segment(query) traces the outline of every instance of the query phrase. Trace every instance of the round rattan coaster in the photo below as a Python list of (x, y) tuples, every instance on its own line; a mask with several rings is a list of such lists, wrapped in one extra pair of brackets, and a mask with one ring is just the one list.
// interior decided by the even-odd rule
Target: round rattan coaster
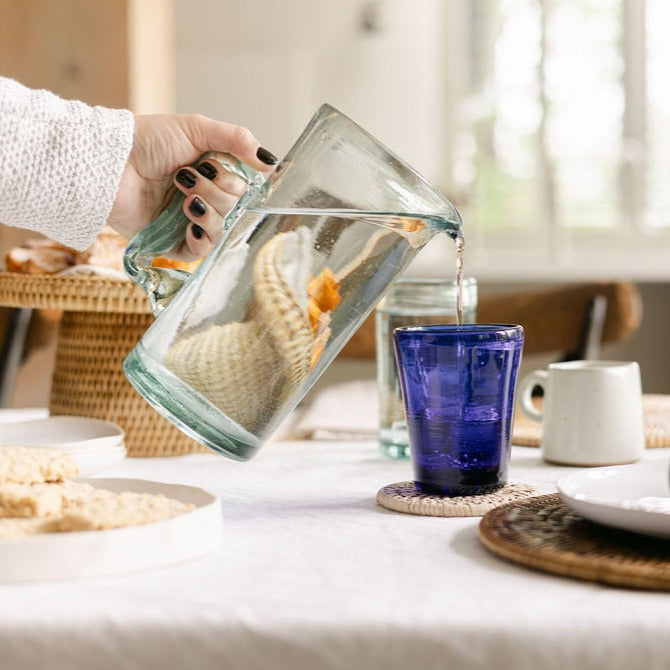
[(479, 526), (479, 534), (482, 542), (490, 551), (507, 560), (548, 573), (617, 586), (641, 589), (670, 590), (670, 545), (667, 541), (609, 528), (588, 521), (571, 510), (563, 501), (559, 494), (551, 494), (513, 502), (486, 513)]
[[(670, 447), (670, 395), (656, 394), (643, 394), (643, 407), (646, 443), (646, 448)], [(520, 409), (516, 410), (513, 430), (512, 443), (519, 446), (526, 446), (539, 447), (542, 440), (542, 423), (534, 421), (523, 415)]]
[(490, 510), (503, 504), (533, 496), (537, 494), (536, 489), (529, 485), (518, 483), (510, 483), (495, 492), (480, 495), (451, 497), (432, 495), (420, 492), (412, 481), (406, 481), (388, 485), (379, 490), (377, 494), (377, 501), (381, 506), (394, 511), (416, 515), (450, 517), (460, 517), (481, 516)]

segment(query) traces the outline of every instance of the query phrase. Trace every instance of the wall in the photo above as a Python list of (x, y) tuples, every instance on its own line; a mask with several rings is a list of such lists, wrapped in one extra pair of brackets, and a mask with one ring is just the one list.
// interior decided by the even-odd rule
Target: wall
[(435, 178), (443, 166), (441, 129), (448, 111), (443, 103), (441, 82), (444, 38), (441, 32), (443, 5), (439, 0), (344, 0), (331, 3), (284, 0), (280, 2), (244, 3), (233, 0), (175, 0), (176, 52), (176, 103), (178, 111), (201, 113), (248, 126), (278, 157), (285, 154), (318, 107), (326, 101), (357, 121), (430, 178)]
[[(283, 156), (317, 107), (326, 100), (355, 119), (431, 179), (440, 183), (448, 149), (442, 131), (449, 123), (451, 110), (442, 93), (445, 68), (440, 66), (459, 43), (450, 36), (444, 15), (445, 2), (432, 0), (340, 0), (332, 4), (287, 0), (281, 2), (241, 3), (230, 0), (201, 0), (196, 5), (188, 0), (175, 0), (176, 50), (176, 106), (179, 112), (195, 111), (246, 125), (277, 155)], [(602, 356), (640, 361), (645, 391), (670, 393), (670, 354), (666, 354), (665, 340), (670, 330), (670, 292), (665, 284), (641, 284), (644, 312), (641, 328), (627, 343), (603, 348)], [(454, 266), (453, 245), (436, 239), (423, 253), (410, 274), (450, 274)], [(374, 376), (374, 367), (368, 362), (339, 362), (326, 376), (334, 381), (352, 376)], [(482, 285), (481, 290), (522, 290), (536, 285), (488, 283)], [(548, 360), (527, 356), (523, 370), (547, 364)]]

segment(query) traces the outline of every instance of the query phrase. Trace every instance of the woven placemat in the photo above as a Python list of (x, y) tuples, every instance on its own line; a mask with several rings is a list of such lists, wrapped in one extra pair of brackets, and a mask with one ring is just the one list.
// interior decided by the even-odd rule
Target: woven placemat
[(141, 289), (129, 280), (116, 279), (93, 275), (87, 276), (30, 275), (19, 273), (0, 272), (0, 305), (8, 307), (21, 307), (41, 309), (96, 312), (131, 313), (151, 313), (148, 299)]
[(388, 485), (379, 490), (377, 494), (377, 502), (382, 506), (390, 510), (409, 514), (430, 516), (451, 517), (463, 517), (480, 516), (500, 505), (536, 495), (537, 491), (534, 487), (519, 483), (509, 483), (502, 488), (494, 492), (486, 494), (469, 496), (447, 497), (423, 493), (417, 489), (413, 481), (406, 481)]
[(479, 535), (482, 542), (490, 551), (507, 560), (538, 570), (558, 575), (617, 586), (641, 589), (670, 590), (670, 542), (663, 540), (609, 528), (588, 521), (571, 510), (563, 501), (559, 494), (551, 494), (514, 502), (495, 509), (486, 514), (479, 524)]
[[(643, 406), (646, 448), (670, 447), (670, 395), (656, 394), (643, 394)], [(528, 418), (517, 408), (513, 430), (512, 443), (519, 446), (526, 446), (539, 447), (542, 439), (542, 424)]]

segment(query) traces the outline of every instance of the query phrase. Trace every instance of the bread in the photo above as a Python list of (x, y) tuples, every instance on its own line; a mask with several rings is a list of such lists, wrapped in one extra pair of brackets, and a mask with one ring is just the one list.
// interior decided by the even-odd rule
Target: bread
[(28, 274), (56, 274), (77, 266), (88, 266), (112, 269), (123, 272), (123, 257), (127, 242), (124, 238), (108, 227), (104, 227), (92, 245), (84, 251), (80, 252), (48, 239), (30, 239), (20, 246), (10, 249), (5, 256), (6, 271)]
[(70, 456), (58, 450), (32, 447), (8, 446), (0, 448), (0, 538), (8, 539), (43, 533), (102, 530), (145, 524), (169, 519), (193, 509), (193, 505), (169, 498), (162, 494), (139, 493), (127, 491), (118, 493), (94, 487), (90, 484), (70, 480), (78, 475), (77, 465)]
[(23, 537), (40, 533), (50, 532), (55, 529), (53, 520), (49, 518), (32, 517), (30, 518), (0, 518), (0, 539), (10, 539)]
[(62, 498), (58, 485), (42, 484), (21, 484), (13, 483), (0, 484), (0, 518), (41, 518), (58, 515), (62, 509)]
[(79, 531), (111, 529), (144, 524), (165, 520), (186, 512), (195, 507), (159, 494), (128, 492), (115, 493), (100, 489), (93, 489), (90, 493), (66, 504), (59, 519), (55, 523), (55, 531)]
[(75, 265), (76, 251), (50, 240), (28, 240), (24, 245), (12, 249), (8, 251), (5, 258), (7, 271), (28, 274), (51, 274), (61, 272)]
[(48, 482), (60, 482), (79, 476), (79, 469), (73, 458), (66, 453), (53, 449), (17, 446), (0, 446), (0, 484), (12, 483), (25, 484), (32, 484)]
[(93, 243), (89, 248), (82, 252), (77, 253), (74, 260), (74, 265), (84, 265), (108, 268), (123, 271), (123, 257), (128, 241), (111, 228), (106, 226), (101, 231)]

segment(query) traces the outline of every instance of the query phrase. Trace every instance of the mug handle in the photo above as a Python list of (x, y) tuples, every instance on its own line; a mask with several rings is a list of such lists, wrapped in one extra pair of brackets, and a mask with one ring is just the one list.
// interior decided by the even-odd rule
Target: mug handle
[(534, 388), (539, 385), (544, 391), (548, 378), (548, 374), (546, 370), (535, 370), (524, 377), (521, 381), (519, 385), (520, 407), (524, 414), (531, 419), (541, 422), (543, 418), (543, 412), (536, 407), (532, 400), (532, 393)]
[[(164, 309), (189, 277), (190, 273), (175, 269), (152, 267), (155, 258), (167, 253), (183, 240), (190, 222), (182, 210), (185, 195), (173, 185), (167, 191), (164, 200), (156, 216), (149, 225), (132, 238), (124, 254), (124, 268), (131, 280), (143, 289), (148, 296), (151, 308), (155, 316)], [(262, 185), (265, 180), (264, 175), (230, 155), (224, 154), (225, 160), (220, 159), (221, 155), (209, 152), (201, 156), (194, 166), (204, 159), (216, 161), (222, 169), (241, 178), (247, 185), (245, 192), (225, 217), (223, 225), (224, 236), (237, 219), (242, 209), (241, 204), (247, 200), (249, 195)]]

